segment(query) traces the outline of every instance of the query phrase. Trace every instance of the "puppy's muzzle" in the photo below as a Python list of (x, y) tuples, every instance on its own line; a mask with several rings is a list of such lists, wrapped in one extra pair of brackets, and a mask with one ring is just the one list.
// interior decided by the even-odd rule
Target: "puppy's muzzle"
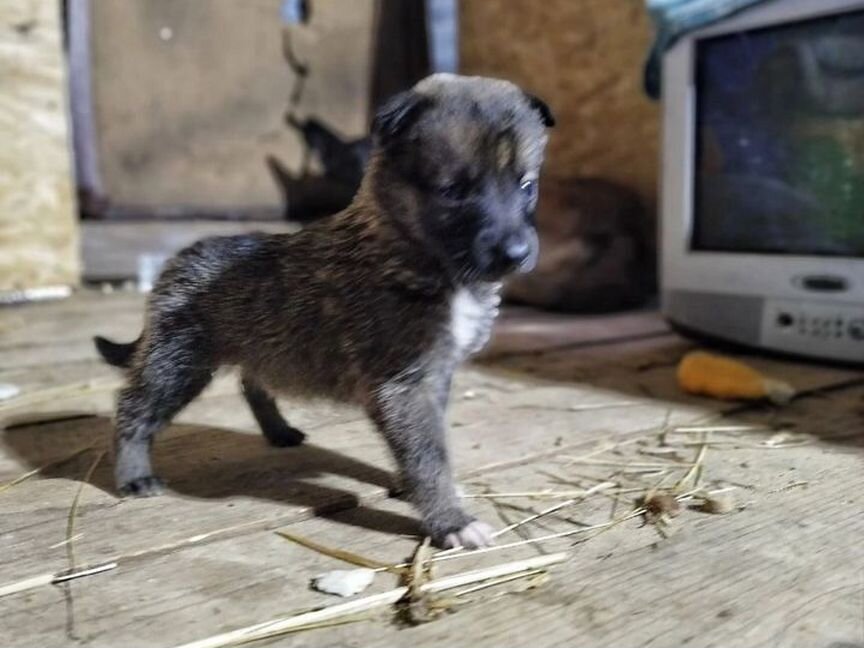
[(511, 273), (516, 272), (524, 273), (533, 269), (537, 259), (537, 237), (533, 230), (513, 232), (501, 237), (492, 232), (481, 233), (474, 245), (477, 266), (487, 279), (499, 279)]
[(496, 250), (499, 265), (510, 270), (521, 269), (523, 265), (527, 264), (532, 254), (532, 247), (529, 240), (521, 236), (515, 236), (507, 238)]
[(533, 230), (524, 230), (505, 237), (494, 249), (495, 264), (505, 274), (514, 272), (523, 273), (531, 271), (536, 264), (538, 253), (537, 236)]

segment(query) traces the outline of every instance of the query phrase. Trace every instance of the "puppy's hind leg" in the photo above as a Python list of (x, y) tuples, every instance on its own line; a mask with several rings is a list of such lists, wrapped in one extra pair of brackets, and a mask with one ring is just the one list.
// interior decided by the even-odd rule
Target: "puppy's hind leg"
[(180, 340), (176, 338), (163, 348), (147, 350), (141, 362), (131, 371), (128, 385), (121, 391), (117, 406), (115, 449), (115, 475), (118, 488), (122, 495), (151, 496), (162, 493), (162, 483), (153, 473), (150, 454), (155, 435), (169, 423), (173, 416), (198, 395), (211, 380), (212, 370), (207, 360), (191, 351), (187, 345), (179, 345)]
[(242, 381), (243, 394), (264, 436), (270, 444), (276, 447), (288, 447), (300, 445), (306, 436), (303, 432), (289, 425), (281, 414), (273, 397), (262, 387), (248, 377), (244, 377)]

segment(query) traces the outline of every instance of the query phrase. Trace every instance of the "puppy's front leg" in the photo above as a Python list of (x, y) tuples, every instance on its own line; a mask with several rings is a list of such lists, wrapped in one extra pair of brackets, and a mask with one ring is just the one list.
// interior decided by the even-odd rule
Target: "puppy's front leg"
[(447, 386), (450, 380), (448, 375), (443, 381), (426, 378), (391, 382), (376, 390), (369, 413), (385, 437), (398, 463), (403, 483), (412, 502), (422, 515), (425, 532), (431, 536), (436, 545), (445, 548), (461, 545), (471, 549), (492, 544), (492, 528), (464, 512), (460, 505), (455, 491), (447, 447), (445, 414)]

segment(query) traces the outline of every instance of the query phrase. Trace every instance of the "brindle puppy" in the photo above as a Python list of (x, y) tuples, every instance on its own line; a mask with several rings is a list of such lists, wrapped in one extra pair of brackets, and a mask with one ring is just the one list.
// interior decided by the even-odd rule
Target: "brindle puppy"
[(407, 493), (421, 513), (426, 530), (438, 545), (477, 547), (491, 542), (491, 528), (464, 512), (455, 493), (447, 449), (445, 414), (452, 376), (459, 363), (486, 343), (498, 307), (500, 280), (509, 273), (533, 268), (539, 251), (533, 218), (537, 197), (537, 181), (552, 116), (546, 104), (506, 81), (436, 74), (386, 103), (373, 122), (373, 152), (358, 194), (347, 210), (290, 235), (255, 234), (204, 239), (170, 260), (150, 296), (145, 327), (137, 342), (122, 346), (97, 337), (97, 347), (108, 362), (128, 368), (128, 383), (119, 396), (116, 418), (116, 480), (122, 493), (142, 496), (159, 494), (162, 485), (151, 469), (150, 448), (156, 433), (205, 388), (218, 366), (233, 365), (241, 369), (244, 394), (266, 438), (276, 446), (300, 445), (305, 435), (284, 421), (273, 395), (321, 396), (363, 407), (384, 436), (396, 458)]

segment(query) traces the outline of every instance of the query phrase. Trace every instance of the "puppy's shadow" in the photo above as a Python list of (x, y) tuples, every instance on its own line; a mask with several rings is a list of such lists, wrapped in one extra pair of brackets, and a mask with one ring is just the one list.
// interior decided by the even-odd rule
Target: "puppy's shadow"
[[(308, 442), (293, 448), (272, 448), (260, 434), (196, 425), (174, 424), (160, 435), (153, 447), (154, 469), (166, 484), (169, 492), (200, 499), (223, 499), (240, 496), (272, 501), (277, 504), (311, 509), (316, 515), (330, 517), (346, 524), (402, 535), (420, 534), (419, 521), (399, 514), (368, 508), (361, 504), (358, 493), (364, 483), (390, 490), (395, 485), (392, 473), (365, 462)], [(3, 449), (31, 469), (40, 468), (43, 477), (81, 480), (99, 450), (110, 450), (113, 427), (109, 418), (94, 416), (75, 421), (74, 425), (61, 421), (46, 424), (13, 427), (2, 431)], [(113, 495), (118, 494), (114, 483), (112, 454), (108, 451), (89, 480), (91, 484)], [(76, 450), (89, 447), (94, 450), (71, 456)]]

